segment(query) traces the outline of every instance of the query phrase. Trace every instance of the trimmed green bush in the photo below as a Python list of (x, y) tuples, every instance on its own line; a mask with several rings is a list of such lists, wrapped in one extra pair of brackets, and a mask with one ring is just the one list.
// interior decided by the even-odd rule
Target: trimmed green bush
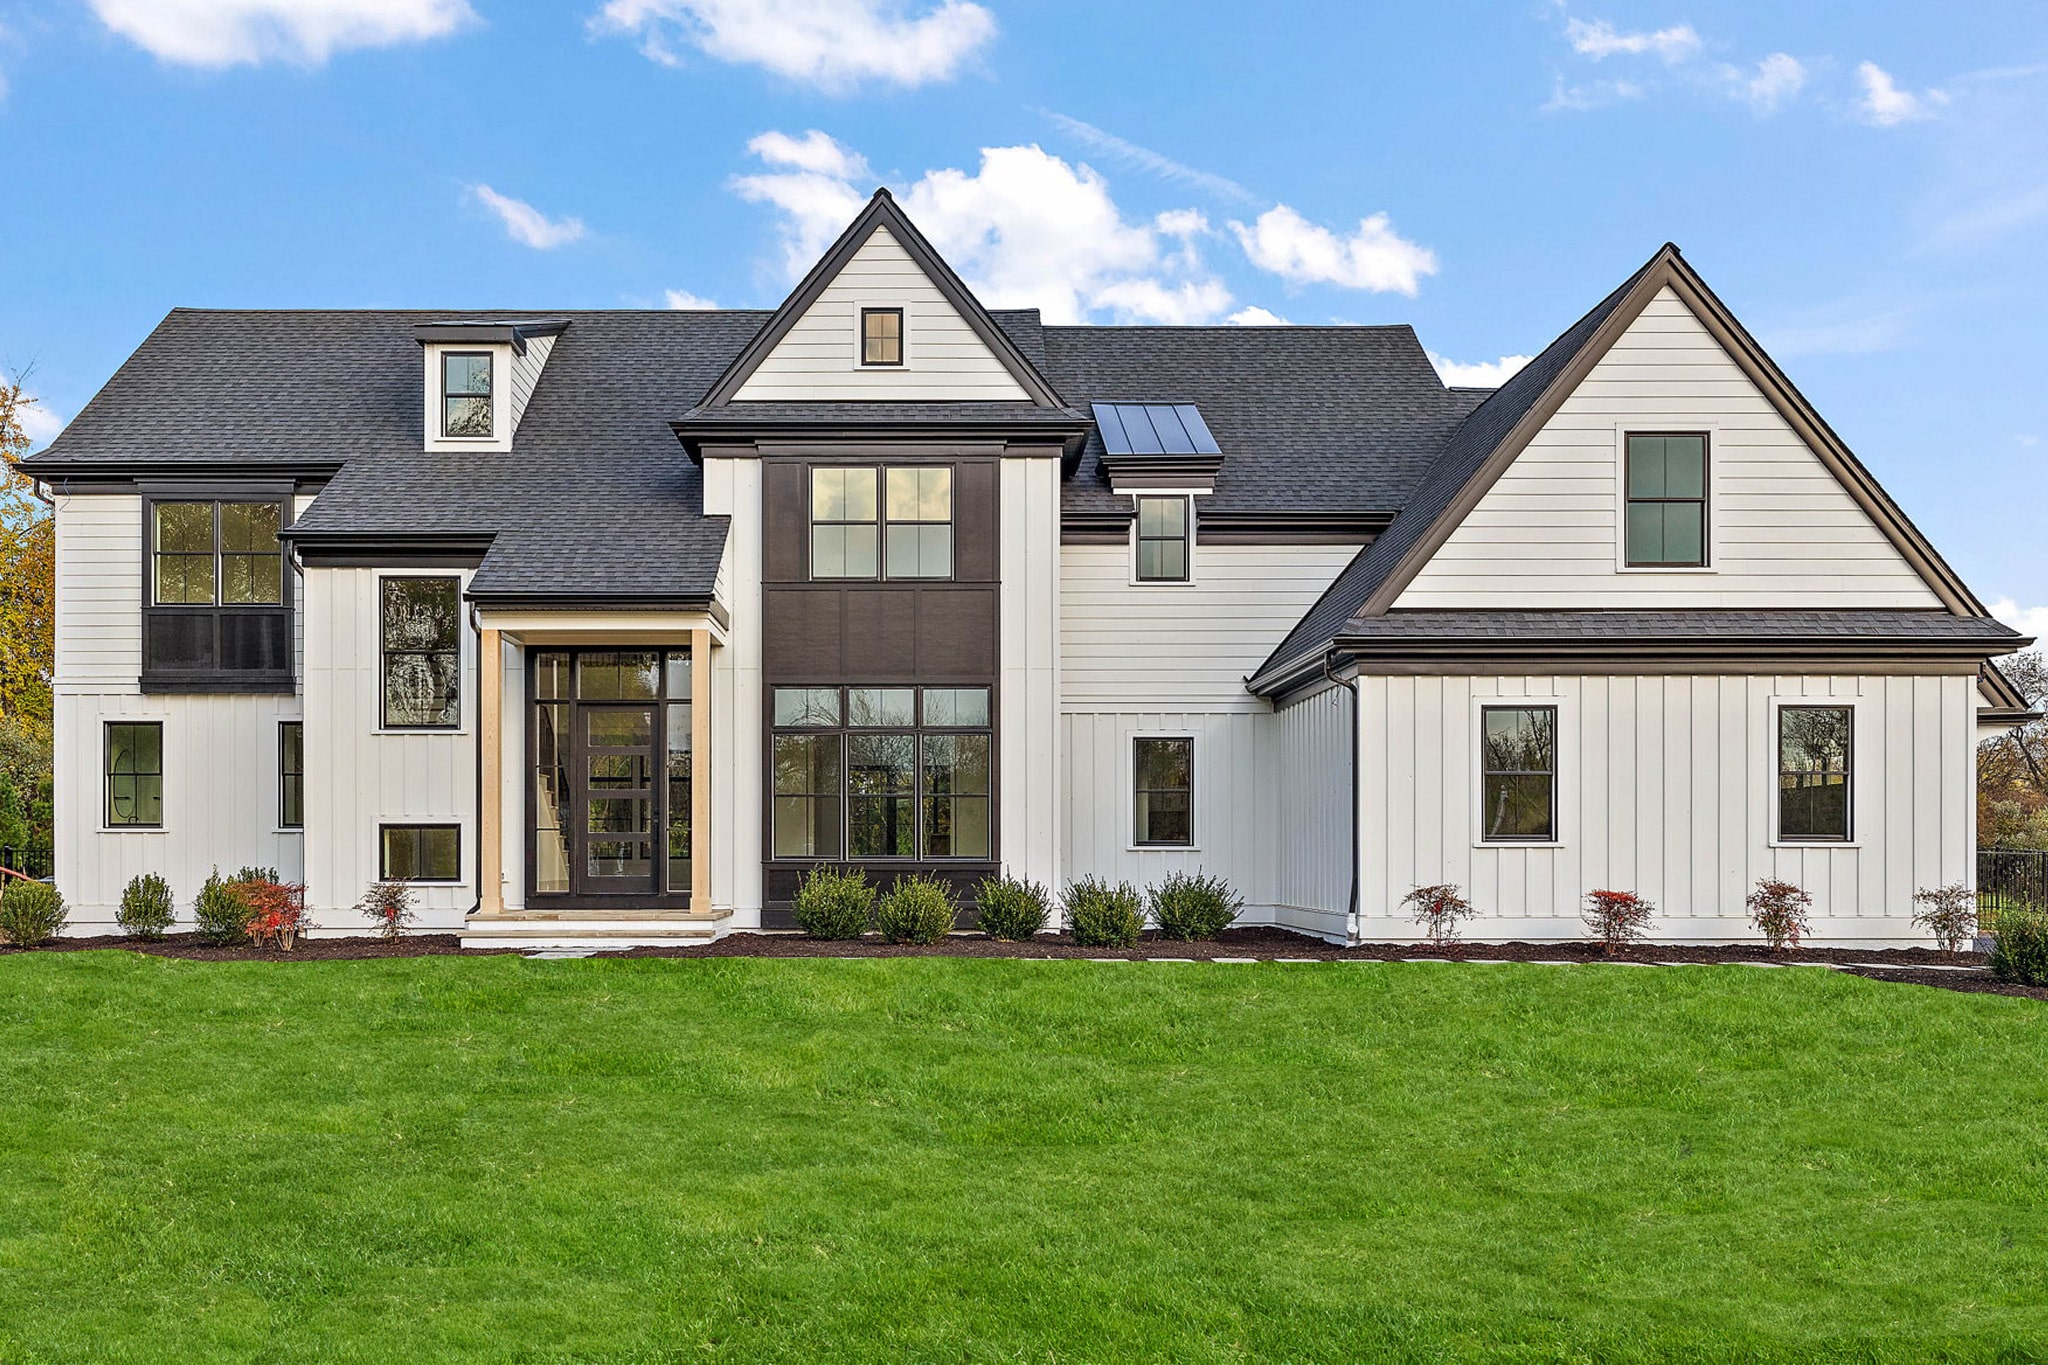
[(840, 871), (818, 865), (805, 878), (794, 897), (793, 910), (799, 927), (810, 938), (822, 940), (858, 939), (868, 931), (873, 912), (874, 890), (868, 884), (865, 872), (859, 869)]
[(0, 894), (0, 940), (19, 947), (35, 947), (60, 934), (66, 926), (68, 917), (64, 900), (55, 887), (50, 883), (9, 878)]
[(173, 922), (175, 909), (172, 891), (165, 879), (154, 873), (136, 875), (123, 890), (116, 920), (128, 934), (143, 940), (159, 940)]
[(1082, 946), (1130, 948), (1135, 945), (1143, 928), (1142, 897), (1137, 888), (1128, 882), (1112, 883), (1090, 876), (1069, 885), (1063, 898), (1063, 909), (1076, 943)]
[(980, 882), (975, 891), (978, 907), (978, 926), (987, 937), (999, 940), (1024, 941), (1043, 931), (1051, 913), (1051, 895), (1042, 884), (1006, 877), (992, 878)]
[(193, 904), (195, 931), (202, 941), (217, 946), (239, 945), (247, 942), (251, 907), (236, 888), (242, 882), (255, 879), (241, 874), (232, 882), (223, 880), (216, 867), (205, 881)]
[(1151, 913), (1162, 938), (1185, 941), (1214, 939), (1234, 922), (1245, 903), (1227, 880), (1198, 873), (1174, 872), (1148, 890)]
[(892, 943), (929, 944), (940, 942), (952, 931), (957, 916), (948, 887), (936, 878), (920, 874), (898, 878), (877, 904), (875, 916), (876, 927), (885, 941)]
[(2048, 986), (2048, 912), (2038, 907), (2013, 905), (1998, 909), (1991, 925), (1994, 942), (1988, 961), (1995, 977), (2002, 981), (2032, 986)]

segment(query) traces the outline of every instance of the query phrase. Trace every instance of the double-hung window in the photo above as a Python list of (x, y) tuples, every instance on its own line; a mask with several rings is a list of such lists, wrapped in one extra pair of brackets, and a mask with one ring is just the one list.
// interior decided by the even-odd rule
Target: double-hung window
[(1556, 839), (1556, 706), (1489, 706), (1481, 708), (1481, 834), (1484, 842), (1550, 842)]
[(279, 827), (285, 829), (303, 828), (304, 769), (303, 754), (303, 721), (287, 721), (279, 723)]
[(1779, 837), (1782, 842), (1847, 842), (1852, 836), (1853, 712), (1851, 707), (1791, 705), (1778, 708), (1778, 765)]
[(105, 725), (105, 816), (107, 827), (160, 827), (163, 822), (163, 727), (161, 722), (118, 722)]
[(380, 613), (382, 724), (386, 729), (453, 729), (459, 725), (460, 628), (460, 583), (455, 577), (393, 577), (380, 581)]
[(810, 577), (815, 580), (944, 580), (952, 577), (954, 552), (953, 470), (949, 466), (819, 467), (810, 470)]
[(776, 858), (986, 860), (993, 855), (993, 781), (990, 691), (986, 687), (921, 688), (907, 687), (787, 687), (773, 690), (771, 845)]
[(1708, 439), (1704, 433), (1649, 434), (1629, 433), (1625, 442), (1625, 563), (1630, 567), (1704, 567), (1707, 563), (1707, 519)]
[(1138, 497), (1136, 509), (1136, 578), (1141, 583), (1164, 582), (1170, 583), (1185, 582), (1189, 580), (1189, 499), (1181, 496)]
[(1192, 774), (1193, 738), (1184, 736), (1172, 737), (1140, 737), (1134, 740), (1134, 842), (1140, 846), (1193, 846), (1192, 814)]
[(442, 358), (442, 436), (449, 438), (490, 438), (493, 434), (493, 355), (488, 352), (443, 352)]

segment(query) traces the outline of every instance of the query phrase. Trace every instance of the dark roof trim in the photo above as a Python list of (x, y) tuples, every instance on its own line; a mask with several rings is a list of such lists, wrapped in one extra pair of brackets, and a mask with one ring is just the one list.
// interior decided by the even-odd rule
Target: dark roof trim
[(729, 624), (724, 607), (709, 593), (666, 593), (637, 595), (612, 593), (577, 593), (547, 594), (527, 590), (479, 591), (473, 588), (464, 593), (465, 599), (481, 607), (559, 612), (594, 611), (705, 611), (723, 626)]
[(1357, 614), (1372, 617), (1385, 614), (1429, 560), (1659, 292), (1670, 286), (1908, 561), (1947, 608), (1960, 616), (1984, 616), (1988, 612), (1753, 338), (1683, 258), (1676, 246), (1667, 242), (1640, 273), (1627, 294), (1494, 449), (1475, 474), (1388, 573)]
[(2030, 702), (1992, 660), (1985, 660), (1979, 669), (1979, 693), (1995, 704), (1978, 708), (1977, 724), (1995, 724), (2016, 727), (2042, 718), (2045, 713)]
[[(1807, 655), (1752, 650), (1703, 655), (1644, 648), (1589, 656), (1583, 653), (1519, 654), (1479, 651), (1456, 657), (1373, 652), (1362, 654), (1340, 649), (1323, 656), (1335, 660), (1336, 671), (1365, 676), (1404, 676), (1431, 677), (1527, 675), (1576, 676), (1768, 676), (1786, 673), (1787, 665), (1824, 667), (1827, 671), (1862, 676), (1967, 676), (1975, 657), (1904, 653), (1866, 641), (1860, 651)], [(1320, 659), (1317, 668), (1304, 671), (1267, 694), (1277, 700), (1291, 699), (1322, 680)]]
[(420, 324), (415, 329), (415, 340), (422, 344), (440, 343), (509, 344), (516, 354), (524, 354), (528, 338), (559, 335), (570, 325), (568, 318), (511, 321), (448, 321)]
[(701, 464), (704, 445), (750, 445), (762, 438), (785, 440), (803, 438), (821, 442), (888, 443), (932, 443), (989, 442), (1043, 450), (1058, 444), (1065, 458), (1074, 458), (1086, 436), (1088, 424), (1077, 417), (1071, 422), (1050, 422), (1042, 420), (1016, 424), (985, 421), (941, 421), (911, 425), (896, 422), (854, 427), (841, 418), (817, 419), (726, 416), (691, 416), (669, 423), (693, 463)]
[[(1390, 511), (1255, 510), (1211, 511), (1198, 508), (1195, 527), (1196, 544), (1355, 545), (1370, 541), (1389, 525), (1396, 514)], [(1116, 510), (1066, 513), (1061, 522), (1062, 544), (1121, 543), (1126, 542), (1134, 512), (1132, 504)]]
[(305, 562), (314, 563), (316, 556), (324, 560), (337, 560), (342, 557), (366, 558), (374, 562), (385, 562), (381, 557), (426, 555), (481, 558), (494, 544), (496, 532), (407, 532), (348, 530), (310, 530), (294, 525), (280, 529), (279, 538), (291, 544)]
[(1036, 403), (1047, 408), (1065, 406), (1053, 386), (1008, 337), (903, 212), (886, 188), (878, 188), (863, 210), (701, 399), (704, 406), (721, 406), (729, 402), (766, 357), (878, 228), (884, 225)]
[(257, 463), (222, 461), (79, 461), (49, 460), (38, 454), (17, 462), (18, 469), (43, 483), (60, 484), (70, 480), (93, 484), (159, 479), (184, 481), (211, 480), (242, 482), (270, 480), (325, 481), (341, 471), (344, 461)]

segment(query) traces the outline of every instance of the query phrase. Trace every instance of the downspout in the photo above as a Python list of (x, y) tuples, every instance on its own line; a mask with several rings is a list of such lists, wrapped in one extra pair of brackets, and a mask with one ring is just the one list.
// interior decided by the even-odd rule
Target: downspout
[(1323, 664), (1324, 678), (1350, 692), (1350, 743), (1349, 747), (1350, 815), (1347, 839), (1350, 857), (1350, 874), (1346, 916), (1348, 945), (1360, 942), (1360, 892), (1361, 862), (1359, 830), (1360, 810), (1360, 777), (1361, 699), (1356, 679), (1339, 676), (1332, 667), (1341, 654), (1333, 648), (1327, 652)]

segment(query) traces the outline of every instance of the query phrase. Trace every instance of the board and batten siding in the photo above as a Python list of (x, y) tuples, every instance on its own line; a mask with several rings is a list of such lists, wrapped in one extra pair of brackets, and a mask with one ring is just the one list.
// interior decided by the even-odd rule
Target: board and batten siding
[[(734, 396), (736, 401), (1031, 401), (1028, 393), (886, 228), (878, 228), (763, 359)], [(904, 365), (863, 368), (859, 362), (859, 315), (862, 307), (901, 307), (904, 311)]]
[[(1341, 788), (1335, 840), (1317, 847), (1324, 816), (1306, 813), (1315, 797), (1289, 798), (1284, 810), (1311, 821), (1310, 828), (1282, 830), (1281, 787), (1299, 781), (1320, 790), (1331, 785), (1326, 769), (1341, 769), (1349, 732), (1334, 738), (1317, 730), (1328, 720), (1320, 708), (1276, 715), (1267, 702), (1247, 692), (1245, 682), (1357, 551), (1355, 546), (1197, 545), (1191, 584), (1135, 585), (1128, 544), (1061, 546), (1060, 642), (1061, 764), (1065, 813), (1061, 847), (1064, 880), (1093, 875), (1145, 885), (1173, 871), (1203, 871), (1229, 879), (1245, 899), (1244, 923), (1286, 923), (1316, 933), (1341, 934), (1344, 890), (1337, 891), (1332, 921), (1328, 881), (1348, 879), (1349, 853), (1340, 833), (1348, 818), (1348, 786)], [(1194, 848), (1134, 847), (1133, 740), (1142, 735), (1188, 735), (1194, 739)], [(1299, 770), (1305, 744), (1332, 743), (1311, 773)], [(1282, 874), (1278, 858), (1283, 850), (1298, 861)]]
[[(305, 731), (306, 882), (316, 932), (361, 932), (368, 922), (352, 907), (379, 872), (380, 824), (457, 824), (461, 829), (461, 881), (414, 884), (419, 931), (458, 932), (477, 901), (477, 637), (466, 610), (460, 615), (460, 727), (452, 731), (382, 731), (378, 583), (387, 576), (459, 578), (466, 589), (469, 572), (420, 569), (310, 568), (303, 575), (306, 630), (302, 685), (307, 714), (321, 719)], [(523, 804), (512, 818), (524, 820)]]
[[(289, 881), (303, 877), (303, 835), (279, 827), (279, 723), (303, 717), (298, 695), (143, 695), (140, 690), (143, 551), (142, 503), (139, 496), (95, 493), (55, 497), (57, 591), (53, 683), (54, 853), (57, 882), (68, 902), (72, 936), (113, 932), (121, 891), (134, 876), (154, 872), (170, 883), (180, 927), (191, 924), (191, 901), (214, 866), (229, 874), (244, 865), (274, 867)], [(163, 826), (154, 830), (105, 826), (105, 725), (129, 721), (162, 723), (164, 747)], [(294, 626), (303, 625), (303, 605), (297, 606)]]
[[(1591, 888), (1633, 890), (1657, 904), (1653, 938), (1685, 941), (1754, 940), (1743, 899), (1761, 877), (1783, 878), (1812, 893), (1813, 938), (1838, 943), (1926, 942), (1910, 922), (1915, 889), (1974, 881), (1974, 679), (1969, 676), (1647, 676), (1362, 677), (1361, 771), (1362, 935), (1368, 940), (1418, 937), (1400, 899), (1415, 885), (1458, 883), (1480, 912), (1466, 932), (1481, 939), (1580, 937), (1582, 899)], [(1558, 840), (1554, 846), (1479, 843), (1479, 706), (1522, 703), (1558, 707)], [(1846, 704), (1854, 707), (1853, 842), (1783, 845), (1776, 837), (1774, 704)]]
[(999, 464), (999, 664), (997, 748), (999, 807), (998, 854), (1007, 875), (1057, 886), (1060, 872), (1059, 714), (1061, 549), (1059, 545), (1060, 463), (1055, 447), (1041, 457), (1006, 456)]
[[(1648, 305), (1401, 593), (1396, 609), (1771, 608), (1940, 608), (1941, 601), (1674, 292), (1665, 288)], [(1624, 569), (1620, 563), (1623, 435), (1629, 431), (1706, 431), (1709, 435), (1709, 571)]]
[(1351, 708), (1355, 705), (1349, 692), (1332, 685), (1307, 696), (1261, 720), (1270, 735), (1272, 853), (1271, 894), (1273, 921), (1339, 941), (1347, 931), (1352, 869)]

